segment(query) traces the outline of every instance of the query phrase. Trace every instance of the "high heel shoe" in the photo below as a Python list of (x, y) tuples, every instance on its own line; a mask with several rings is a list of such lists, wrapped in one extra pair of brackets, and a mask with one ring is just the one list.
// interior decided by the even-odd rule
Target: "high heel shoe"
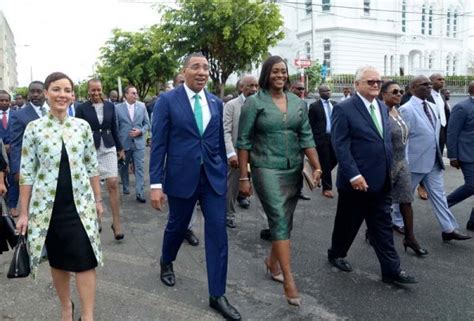
[[(299, 296), (295, 297), (289, 297), (287, 294), (287, 288), (285, 283), (284, 288), (285, 296), (289, 305), (294, 306), (300, 307), (302, 305), (302, 301), (300, 297)], [(296, 287), (295, 284), (294, 286)]]
[(115, 229), (112, 223), (111, 228), (112, 229), (115, 239), (116, 240), (120, 240), (124, 239), (124, 235), (123, 233), (117, 234), (115, 233)]
[(405, 252), (407, 252), (407, 248), (409, 248), (413, 250), (417, 256), (424, 256), (428, 254), (428, 252), (426, 249), (422, 248), (415, 242), (411, 240), (405, 238), (403, 241), (403, 245), (405, 250)]
[(283, 283), (284, 281), (283, 272), (282, 274), (281, 270), (276, 273), (272, 273), (269, 262), (268, 263), (268, 258), (265, 258), (264, 261), (266, 268), (267, 274), (270, 274), (271, 279), (276, 282)]

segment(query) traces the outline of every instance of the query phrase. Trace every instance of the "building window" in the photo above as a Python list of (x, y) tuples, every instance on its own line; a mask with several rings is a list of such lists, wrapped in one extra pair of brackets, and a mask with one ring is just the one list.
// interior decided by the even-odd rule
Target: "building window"
[(406, 0), (403, 0), (402, 3), (402, 15), (401, 22), (402, 32), (406, 32)]
[(387, 55), (385, 55), (384, 58), (384, 74), (386, 77), (388, 68), (387, 63)]
[(312, 13), (312, 0), (306, 0), (305, 3), (305, 10), (307, 15), (313, 14)]
[(455, 56), (453, 57), (452, 68), (452, 75), (456, 75), (456, 69), (458, 60), (457, 56)]
[(451, 11), (452, 10), (448, 9), (447, 14), (446, 31), (446, 36), (448, 37), (450, 36), (451, 22)]
[(322, 10), (323, 12), (327, 12), (330, 11), (331, 6), (330, 2), (332, 1), (329, 0), (322, 0)]
[(458, 16), (457, 11), (456, 9), (453, 14), (453, 30), (452, 35), (455, 39), (456, 38), (457, 32), (457, 20)]
[(431, 54), (429, 54), (428, 59), (428, 69), (432, 69), (433, 67), (433, 55)]
[(428, 24), (428, 35), (432, 35), (433, 27), (433, 6), (431, 6), (429, 7)]
[(306, 42), (305, 45), (306, 59), (311, 59), (311, 47), (309, 42)]
[(421, 34), (425, 35), (425, 27), (426, 11), (426, 6), (424, 5), (422, 6), (421, 21)]
[(364, 0), (363, 5), (364, 15), (369, 16), (370, 14), (370, 0)]
[(451, 67), (451, 55), (448, 55), (446, 58), (446, 75), (447, 77), (450, 73)]
[(331, 40), (329, 39), (324, 39), (323, 42), (323, 62), (326, 67), (327, 67), (327, 72), (329, 76), (331, 72)]
[(394, 55), (390, 56), (390, 75), (393, 75), (394, 73), (394, 56), (392, 56)]

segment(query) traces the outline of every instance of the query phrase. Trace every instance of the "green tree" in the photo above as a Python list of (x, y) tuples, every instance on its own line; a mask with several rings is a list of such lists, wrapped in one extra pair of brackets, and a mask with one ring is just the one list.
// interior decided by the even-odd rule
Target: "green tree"
[(210, 77), (213, 82), (213, 88), (219, 89), (220, 97), (224, 94), (225, 84), (231, 73), (249, 70), (253, 64), (261, 62), (268, 52), (268, 48), (276, 44), (284, 35), (281, 29), (283, 22), (277, 4), (262, 1), (242, 0), (177, 0), (178, 8), (164, 8), (161, 28), (168, 42), (174, 50), (177, 56), (182, 57), (191, 52), (202, 52), (209, 61), (210, 69)]
[(122, 77), (122, 84), (133, 84), (137, 89), (140, 98), (145, 98), (149, 91), (160, 83), (171, 79), (176, 71), (177, 65), (176, 59), (170, 54), (170, 50), (166, 47), (166, 43), (162, 41), (163, 36), (161, 28), (153, 27), (136, 32), (129, 32), (116, 29), (112, 30), (112, 36), (101, 49), (101, 54), (97, 69), (98, 76), (104, 83), (104, 89), (109, 90), (116, 88), (115, 84), (118, 77)]
[(322, 66), (319, 62), (318, 60), (314, 61), (313, 60), (311, 67), (305, 69), (305, 74), (307, 75), (308, 83), (308, 92), (313, 92), (317, 89), (315, 88), (320, 85), (322, 81), (321, 70), (322, 70)]
[(21, 95), (26, 99), (28, 95), (28, 87), (16, 87), (14, 91), (14, 96), (12, 92), (12, 100), (16, 94), (20, 94)]

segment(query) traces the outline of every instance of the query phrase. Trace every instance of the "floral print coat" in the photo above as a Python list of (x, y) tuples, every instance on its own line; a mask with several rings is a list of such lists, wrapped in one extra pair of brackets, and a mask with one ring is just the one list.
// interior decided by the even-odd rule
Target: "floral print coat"
[(91, 130), (89, 124), (84, 120), (67, 116), (62, 122), (51, 114), (29, 123), (25, 129), (22, 146), (20, 177), (20, 185), (32, 185), (32, 192), (29, 207), (28, 238), (28, 248), (30, 253), (32, 276), (36, 276), (38, 265), (46, 258), (42, 257), (43, 249), (51, 218), (56, 193), (61, 191), (56, 191), (63, 141), (67, 152), (72, 178), (72, 186), (75, 205), (78, 213), (92, 246), (98, 264), (102, 265), (102, 252), (98, 230), (98, 223), (94, 196), (90, 182), (90, 177), (99, 176), (97, 159)]

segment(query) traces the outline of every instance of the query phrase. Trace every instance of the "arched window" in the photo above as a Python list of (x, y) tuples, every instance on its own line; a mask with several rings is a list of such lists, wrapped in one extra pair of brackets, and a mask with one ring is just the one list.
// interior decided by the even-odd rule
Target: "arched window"
[(447, 77), (450, 73), (451, 69), (451, 54), (448, 54), (446, 58), (446, 75)]
[(433, 67), (433, 54), (429, 54), (428, 59), (428, 69), (432, 69)]
[(309, 59), (311, 59), (311, 46), (309, 42), (306, 42), (305, 45), (306, 58)]
[(384, 74), (386, 77), (388, 68), (387, 63), (388, 65), (387, 59), (387, 55), (384, 55)]
[(392, 54), (390, 57), (390, 75), (394, 75), (394, 57)]
[(331, 40), (329, 39), (324, 39), (323, 42), (323, 63), (326, 65), (328, 74), (329, 76), (331, 72)]
[(456, 54), (453, 58), (452, 65), (452, 75), (456, 75), (457, 71), (458, 56), (457, 58)]

